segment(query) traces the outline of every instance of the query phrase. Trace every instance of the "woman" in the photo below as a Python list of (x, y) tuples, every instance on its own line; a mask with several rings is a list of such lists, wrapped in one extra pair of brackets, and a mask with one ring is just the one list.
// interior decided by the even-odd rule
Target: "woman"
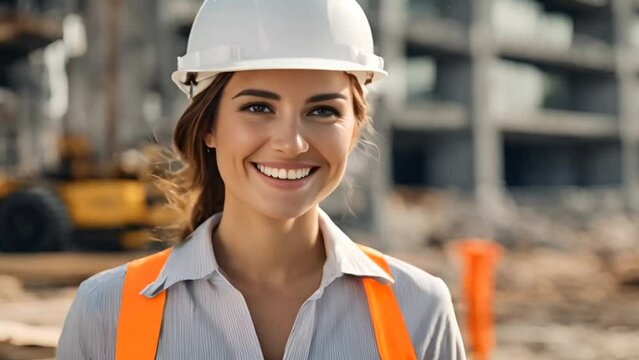
[(444, 359), (466, 359), (448, 290), (443, 281), (401, 261), (354, 244), (317, 205), (341, 183), (348, 156), (357, 143), (362, 128), (368, 126), (365, 85), (384, 76), (382, 59), (374, 55), (371, 31), (364, 14), (355, 0), (206, 0), (193, 23), (186, 56), (180, 58), (173, 79), (192, 100), (176, 126), (174, 140), (176, 150), (187, 167), (192, 192), (196, 195), (183, 241), (161, 253), (97, 274), (82, 283), (65, 323), (58, 350), (58, 359)]

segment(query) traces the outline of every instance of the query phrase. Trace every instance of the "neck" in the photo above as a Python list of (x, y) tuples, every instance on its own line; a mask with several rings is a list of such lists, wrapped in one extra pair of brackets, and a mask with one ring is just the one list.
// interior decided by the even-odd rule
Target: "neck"
[(318, 207), (316, 206), (297, 218), (281, 220), (272, 218), (248, 208), (225, 203), (224, 211), (219, 225), (212, 236), (213, 246), (218, 264), (227, 276), (247, 282), (270, 284), (286, 284), (292, 281), (304, 279), (317, 273), (323, 266), (326, 257), (324, 245), (319, 228)]

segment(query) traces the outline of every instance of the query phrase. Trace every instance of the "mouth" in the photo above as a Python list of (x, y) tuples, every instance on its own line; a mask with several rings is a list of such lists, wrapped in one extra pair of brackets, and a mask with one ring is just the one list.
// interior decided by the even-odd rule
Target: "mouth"
[(265, 176), (275, 180), (290, 182), (298, 182), (306, 180), (312, 176), (320, 167), (316, 166), (296, 169), (288, 169), (269, 167), (256, 163), (251, 163), (254, 168), (260, 173)]

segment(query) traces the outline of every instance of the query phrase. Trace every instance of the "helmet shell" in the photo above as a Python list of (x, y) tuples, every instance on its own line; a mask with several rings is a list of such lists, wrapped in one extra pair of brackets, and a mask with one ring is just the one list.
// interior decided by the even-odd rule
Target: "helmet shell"
[(192, 98), (207, 87), (219, 72), (272, 69), (306, 69), (343, 71), (354, 74), (363, 85), (384, 78), (387, 74), (383, 69), (383, 59), (374, 54), (372, 32), (364, 11), (355, 0), (206, 0), (200, 8), (191, 28), (186, 54), (178, 59), (178, 69), (172, 75), (172, 79), (181, 90)]

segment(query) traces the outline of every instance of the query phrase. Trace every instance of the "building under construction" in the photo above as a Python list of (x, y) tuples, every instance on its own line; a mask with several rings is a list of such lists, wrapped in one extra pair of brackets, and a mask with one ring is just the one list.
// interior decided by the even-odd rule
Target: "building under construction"
[[(375, 232), (385, 232), (383, 195), (395, 184), (419, 187), (454, 189), (474, 195), (485, 214), (497, 214), (505, 199), (530, 192), (548, 197), (568, 189), (613, 191), (631, 209), (639, 207), (639, 131), (636, 100), (639, 69), (639, 2), (630, 0), (360, 0), (369, 16), (378, 48), (391, 76), (374, 91), (375, 121), (381, 136), (373, 140), (380, 145), (379, 161), (357, 154), (349, 171), (357, 185), (350, 203), (360, 222), (376, 226)], [(13, 0), (0, 2), (1, 90), (0, 168), (9, 175), (32, 175), (56, 171), (64, 161), (64, 154), (56, 150), (62, 137), (77, 136), (89, 139), (92, 161), (104, 164), (124, 151), (149, 142), (170, 143), (172, 126), (186, 104), (169, 79), (178, 56), (184, 53), (190, 25), (202, 1), (141, 0), (136, 2), (72, 0), (60, 1)], [(346, 209), (340, 192), (324, 205), (336, 213)], [(379, 176), (369, 177), (371, 167)]]

